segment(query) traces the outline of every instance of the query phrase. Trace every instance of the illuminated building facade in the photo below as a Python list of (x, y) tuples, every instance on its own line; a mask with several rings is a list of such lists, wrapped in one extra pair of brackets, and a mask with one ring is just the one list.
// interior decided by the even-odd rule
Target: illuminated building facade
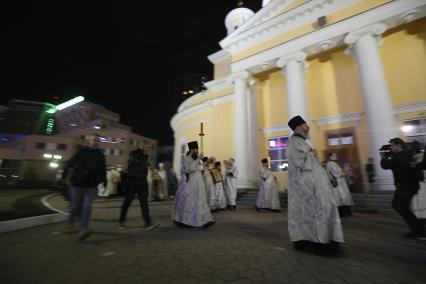
[[(214, 64), (214, 80), (205, 83), (207, 90), (190, 97), (181, 104), (171, 122), (175, 137), (174, 166), (179, 169), (186, 142), (199, 139), (200, 123), (205, 124), (204, 153), (222, 160), (234, 157), (240, 170), (238, 184), (239, 189), (258, 189), (260, 160), (268, 156), (275, 174), (284, 189), (287, 185), (286, 158), (286, 142), (292, 134), (287, 125), (288, 120), (297, 114), (303, 116), (311, 126), (311, 142), (318, 152), (320, 160), (325, 160), (326, 152), (337, 152), (342, 168), (347, 163), (356, 177), (355, 192), (365, 192), (370, 190), (394, 189), (391, 173), (381, 169), (378, 149), (392, 137), (402, 137), (409, 141), (416, 140), (426, 143), (426, 54), (425, 50), (426, 4), (425, 0), (320, 0), (316, 1), (298, 0), (264, 0), (264, 7), (255, 13), (243, 7), (231, 11), (225, 19), (228, 35), (219, 42), (221, 49), (207, 58)], [(369, 157), (373, 158), (377, 181), (373, 185), (367, 182), (365, 167)]]

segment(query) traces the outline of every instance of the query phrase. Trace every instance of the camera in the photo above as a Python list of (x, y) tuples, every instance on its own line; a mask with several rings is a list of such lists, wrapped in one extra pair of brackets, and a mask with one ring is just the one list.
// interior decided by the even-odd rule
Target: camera
[[(403, 143), (403, 149), (409, 153), (410, 155), (414, 155), (421, 151), (421, 143), (415, 140), (415, 141)], [(391, 144), (385, 144), (384, 146), (383, 144), (379, 150), (381, 156), (385, 158), (387, 158), (391, 157), (393, 153), (392, 154), (391, 148)], [(389, 141), (392, 142), (393, 138)]]
[(390, 144), (384, 144), (386, 145), (382, 145), (380, 149), (379, 148), (380, 155), (384, 158), (389, 158), (391, 155), (392, 157), (391, 146)]

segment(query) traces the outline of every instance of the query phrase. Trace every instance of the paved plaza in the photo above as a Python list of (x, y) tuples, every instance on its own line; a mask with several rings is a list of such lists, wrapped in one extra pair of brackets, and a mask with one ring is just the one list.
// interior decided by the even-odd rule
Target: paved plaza
[(108, 199), (96, 201), (92, 221), (93, 235), (84, 242), (76, 242), (76, 234), (65, 234), (65, 224), (54, 224), (0, 235), (0, 262), (2, 283), (136, 283), (140, 284), (155, 283), (306, 283), (402, 283), (413, 284), (426, 282), (426, 242), (403, 239), (402, 235), (408, 230), (398, 215), (357, 214), (353, 217), (342, 219), (346, 241), (339, 256), (323, 256), (294, 250), (288, 238), (286, 213), (257, 212), (250, 206), (240, 206), (237, 211), (222, 211), (214, 214), (216, 225), (207, 229), (185, 229), (175, 227), (170, 220), (172, 201), (150, 203), (153, 219), (162, 224), (157, 230), (147, 231), (141, 228), (140, 212), (136, 199), (129, 213), (129, 229), (119, 231), (117, 221), (121, 199)]

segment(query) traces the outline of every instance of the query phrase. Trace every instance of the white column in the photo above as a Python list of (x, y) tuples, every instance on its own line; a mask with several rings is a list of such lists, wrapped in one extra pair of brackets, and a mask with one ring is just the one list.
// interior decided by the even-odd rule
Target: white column
[(249, 156), (248, 141), (249, 137), (248, 132), (247, 98), (247, 86), (249, 75), (248, 71), (244, 71), (233, 75), (229, 78), (234, 82), (235, 88), (234, 86), (235, 99), (234, 103), (235, 107), (235, 144), (234, 146), (236, 165), (239, 171), (238, 178), (238, 189), (244, 189), (253, 188), (254, 186), (253, 181), (249, 173)]
[(380, 168), (380, 157), (378, 149), (384, 144), (387, 144), (389, 139), (400, 136), (399, 135), (394, 118), (392, 105), (379, 52), (377, 46), (380, 41), (379, 37), (386, 29), (385, 24), (377, 24), (349, 33), (344, 40), (346, 44), (351, 45), (347, 53), (354, 54), (358, 66), (361, 82), (364, 105), (368, 127), (368, 131), (370, 155), (374, 160), (375, 169), (380, 181), (380, 177), (385, 177), (390, 175), (390, 171), (385, 171)]
[(288, 106), (288, 120), (297, 115), (302, 116), (309, 124), (311, 119), (309, 110), (308, 99), (306, 94), (306, 90), (304, 72), (308, 65), (305, 60), (307, 55), (303, 52), (299, 52), (283, 57), (278, 60), (276, 66), (283, 69), (283, 74), (286, 79), (286, 87)]
[(257, 102), (257, 95), (258, 87), (256, 84), (255, 80), (250, 80), (249, 87), (247, 92), (248, 102), (248, 132), (249, 138), (248, 149), (249, 155), (249, 172), (250, 176), (255, 183), (257, 188), (258, 186), (260, 165), (259, 148), (259, 130)]

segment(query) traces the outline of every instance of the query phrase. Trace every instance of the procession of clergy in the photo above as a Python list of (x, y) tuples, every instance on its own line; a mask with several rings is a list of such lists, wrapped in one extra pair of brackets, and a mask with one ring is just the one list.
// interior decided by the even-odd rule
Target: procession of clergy
[[(350, 196), (347, 205), (352, 205), (349, 190), (344, 188), (340, 189), (334, 188), (330, 181), (330, 175), (318, 160), (316, 151), (309, 145), (309, 127), (302, 117), (296, 116), (289, 121), (288, 125), (295, 132), (290, 139), (286, 153), (289, 165), (288, 172), (289, 183), (288, 190), (288, 227), (290, 239), (294, 243), (296, 248), (313, 244), (325, 245), (335, 247), (344, 241), (343, 233), (338, 208), (342, 199), (335, 196), (342, 195)], [(223, 169), (221, 163), (213, 158), (205, 158), (199, 151), (197, 141), (188, 143), (189, 150), (183, 161), (181, 169), (181, 180), (175, 198), (175, 202), (172, 214), (173, 221), (178, 225), (192, 227), (207, 227), (215, 224), (211, 212), (228, 209), (236, 211), (237, 183), (238, 172), (234, 159), (225, 160)], [(263, 159), (260, 173), (261, 184), (256, 203), (256, 210), (268, 209), (274, 211), (281, 211), (277, 182), (268, 166), (268, 159)]]

